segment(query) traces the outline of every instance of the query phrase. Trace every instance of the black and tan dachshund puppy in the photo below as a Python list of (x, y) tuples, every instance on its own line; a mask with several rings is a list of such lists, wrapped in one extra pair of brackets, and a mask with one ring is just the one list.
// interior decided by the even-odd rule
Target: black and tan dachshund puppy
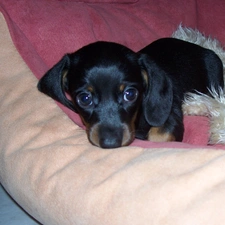
[[(204, 93), (208, 93), (208, 88), (214, 87), (217, 90), (224, 85), (223, 76), (223, 68), (222, 63), (218, 56), (212, 51), (187, 42), (172, 38), (164, 38), (156, 41), (144, 48), (140, 52), (136, 53), (122, 45), (110, 42), (98, 42), (87, 45), (74, 53), (65, 55), (52, 69), (50, 69), (38, 83), (38, 89), (71, 109), (80, 115), (83, 122), (86, 126), (88, 137), (91, 143), (102, 148), (113, 148), (128, 145), (136, 138), (159, 142), (170, 141), (182, 141), (184, 131), (182, 107), (185, 92), (198, 91)], [(70, 95), (71, 99), (66, 98), (66, 93)]]

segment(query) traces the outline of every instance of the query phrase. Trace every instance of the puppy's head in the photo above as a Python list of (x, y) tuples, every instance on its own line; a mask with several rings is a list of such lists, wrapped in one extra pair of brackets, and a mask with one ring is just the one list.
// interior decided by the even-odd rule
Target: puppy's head
[[(50, 96), (80, 114), (83, 122), (86, 126), (88, 137), (92, 144), (105, 148), (113, 148), (128, 145), (134, 139), (135, 131), (134, 124), (138, 109), (141, 103), (144, 86), (140, 68), (138, 64), (138, 59), (137, 54), (122, 45), (106, 42), (97, 42), (84, 47), (72, 54), (67, 55), (49, 71), (45, 75), (39, 82), (38, 86), (39, 90)], [(65, 92), (71, 96), (71, 100), (67, 99)]]
[[(147, 98), (153, 88), (149, 88), (148, 82), (151, 77), (148, 71), (144, 57), (119, 44), (108, 42), (97, 42), (84, 47), (72, 54), (65, 55), (53, 68), (49, 70), (39, 82), (38, 87), (40, 91), (50, 96), (76, 112), (81, 116), (83, 122), (86, 126), (88, 137), (91, 143), (102, 148), (114, 148), (127, 145), (133, 141), (135, 134), (135, 122), (140, 106), (144, 107), (148, 104), (148, 110), (143, 110), (147, 120), (152, 110), (150, 106), (155, 103), (151, 98)], [(66, 97), (66, 93), (70, 94), (71, 100)], [(145, 99), (142, 103), (143, 98)]]

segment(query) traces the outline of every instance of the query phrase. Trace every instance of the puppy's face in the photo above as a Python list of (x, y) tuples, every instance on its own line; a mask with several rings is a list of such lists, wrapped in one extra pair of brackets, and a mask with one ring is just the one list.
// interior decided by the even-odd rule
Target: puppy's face
[(137, 54), (125, 47), (114, 43), (99, 42), (86, 46), (73, 54), (69, 55), (70, 61), (70, 65), (68, 69), (64, 70), (63, 87), (66, 92), (71, 96), (75, 109), (80, 115), (86, 127), (89, 140), (92, 143), (103, 148), (114, 148), (130, 144), (133, 141), (135, 133), (135, 121), (142, 99), (143, 92), (145, 87), (145, 83), (138, 61)]

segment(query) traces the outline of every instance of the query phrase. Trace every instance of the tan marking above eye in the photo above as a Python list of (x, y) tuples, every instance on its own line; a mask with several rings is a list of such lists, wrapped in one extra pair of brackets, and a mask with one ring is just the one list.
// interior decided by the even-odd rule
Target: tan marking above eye
[(119, 89), (122, 93), (124, 91), (125, 87), (124, 83), (123, 85), (122, 83), (119, 87)]
[(66, 69), (62, 71), (62, 86), (64, 87), (65, 86), (68, 72), (68, 70)]
[(163, 132), (161, 127), (152, 127), (149, 132), (148, 135), (147, 139), (150, 141), (155, 142), (168, 142), (175, 141), (175, 138), (173, 134), (168, 132)]
[(148, 75), (146, 71), (144, 70), (141, 71), (141, 72), (144, 80), (147, 85), (148, 85), (149, 81), (148, 79)]
[(88, 86), (87, 89), (89, 92), (93, 93), (94, 92), (94, 88), (92, 86)]

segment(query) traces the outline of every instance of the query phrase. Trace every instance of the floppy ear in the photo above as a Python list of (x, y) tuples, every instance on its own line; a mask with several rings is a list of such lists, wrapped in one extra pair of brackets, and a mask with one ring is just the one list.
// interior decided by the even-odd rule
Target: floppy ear
[(139, 58), (139, 64), (142, 70), (145, 82), (147, 82), (145, 94), (143, 100), (143, 111), (146, 121), (152, 126), (161, 126), (165, 123), (169, 116), (171, 112), (172, 105), (173, 99), (173, 90), (172, 81), (168, 77), (165, 71), (158, 66), (147, 54), (141, 54)]
[(70, 66), (70, 59), (68, 55), (66, 55), (54, 66), (42, 77), (38, 83), (38, 90), (53, 98), (54, 100), (58, 101), (67, 107), (76, 112), (76, 111), (72, 102), (66, 97), (64, 89), (64, 84), (63, 80)]

